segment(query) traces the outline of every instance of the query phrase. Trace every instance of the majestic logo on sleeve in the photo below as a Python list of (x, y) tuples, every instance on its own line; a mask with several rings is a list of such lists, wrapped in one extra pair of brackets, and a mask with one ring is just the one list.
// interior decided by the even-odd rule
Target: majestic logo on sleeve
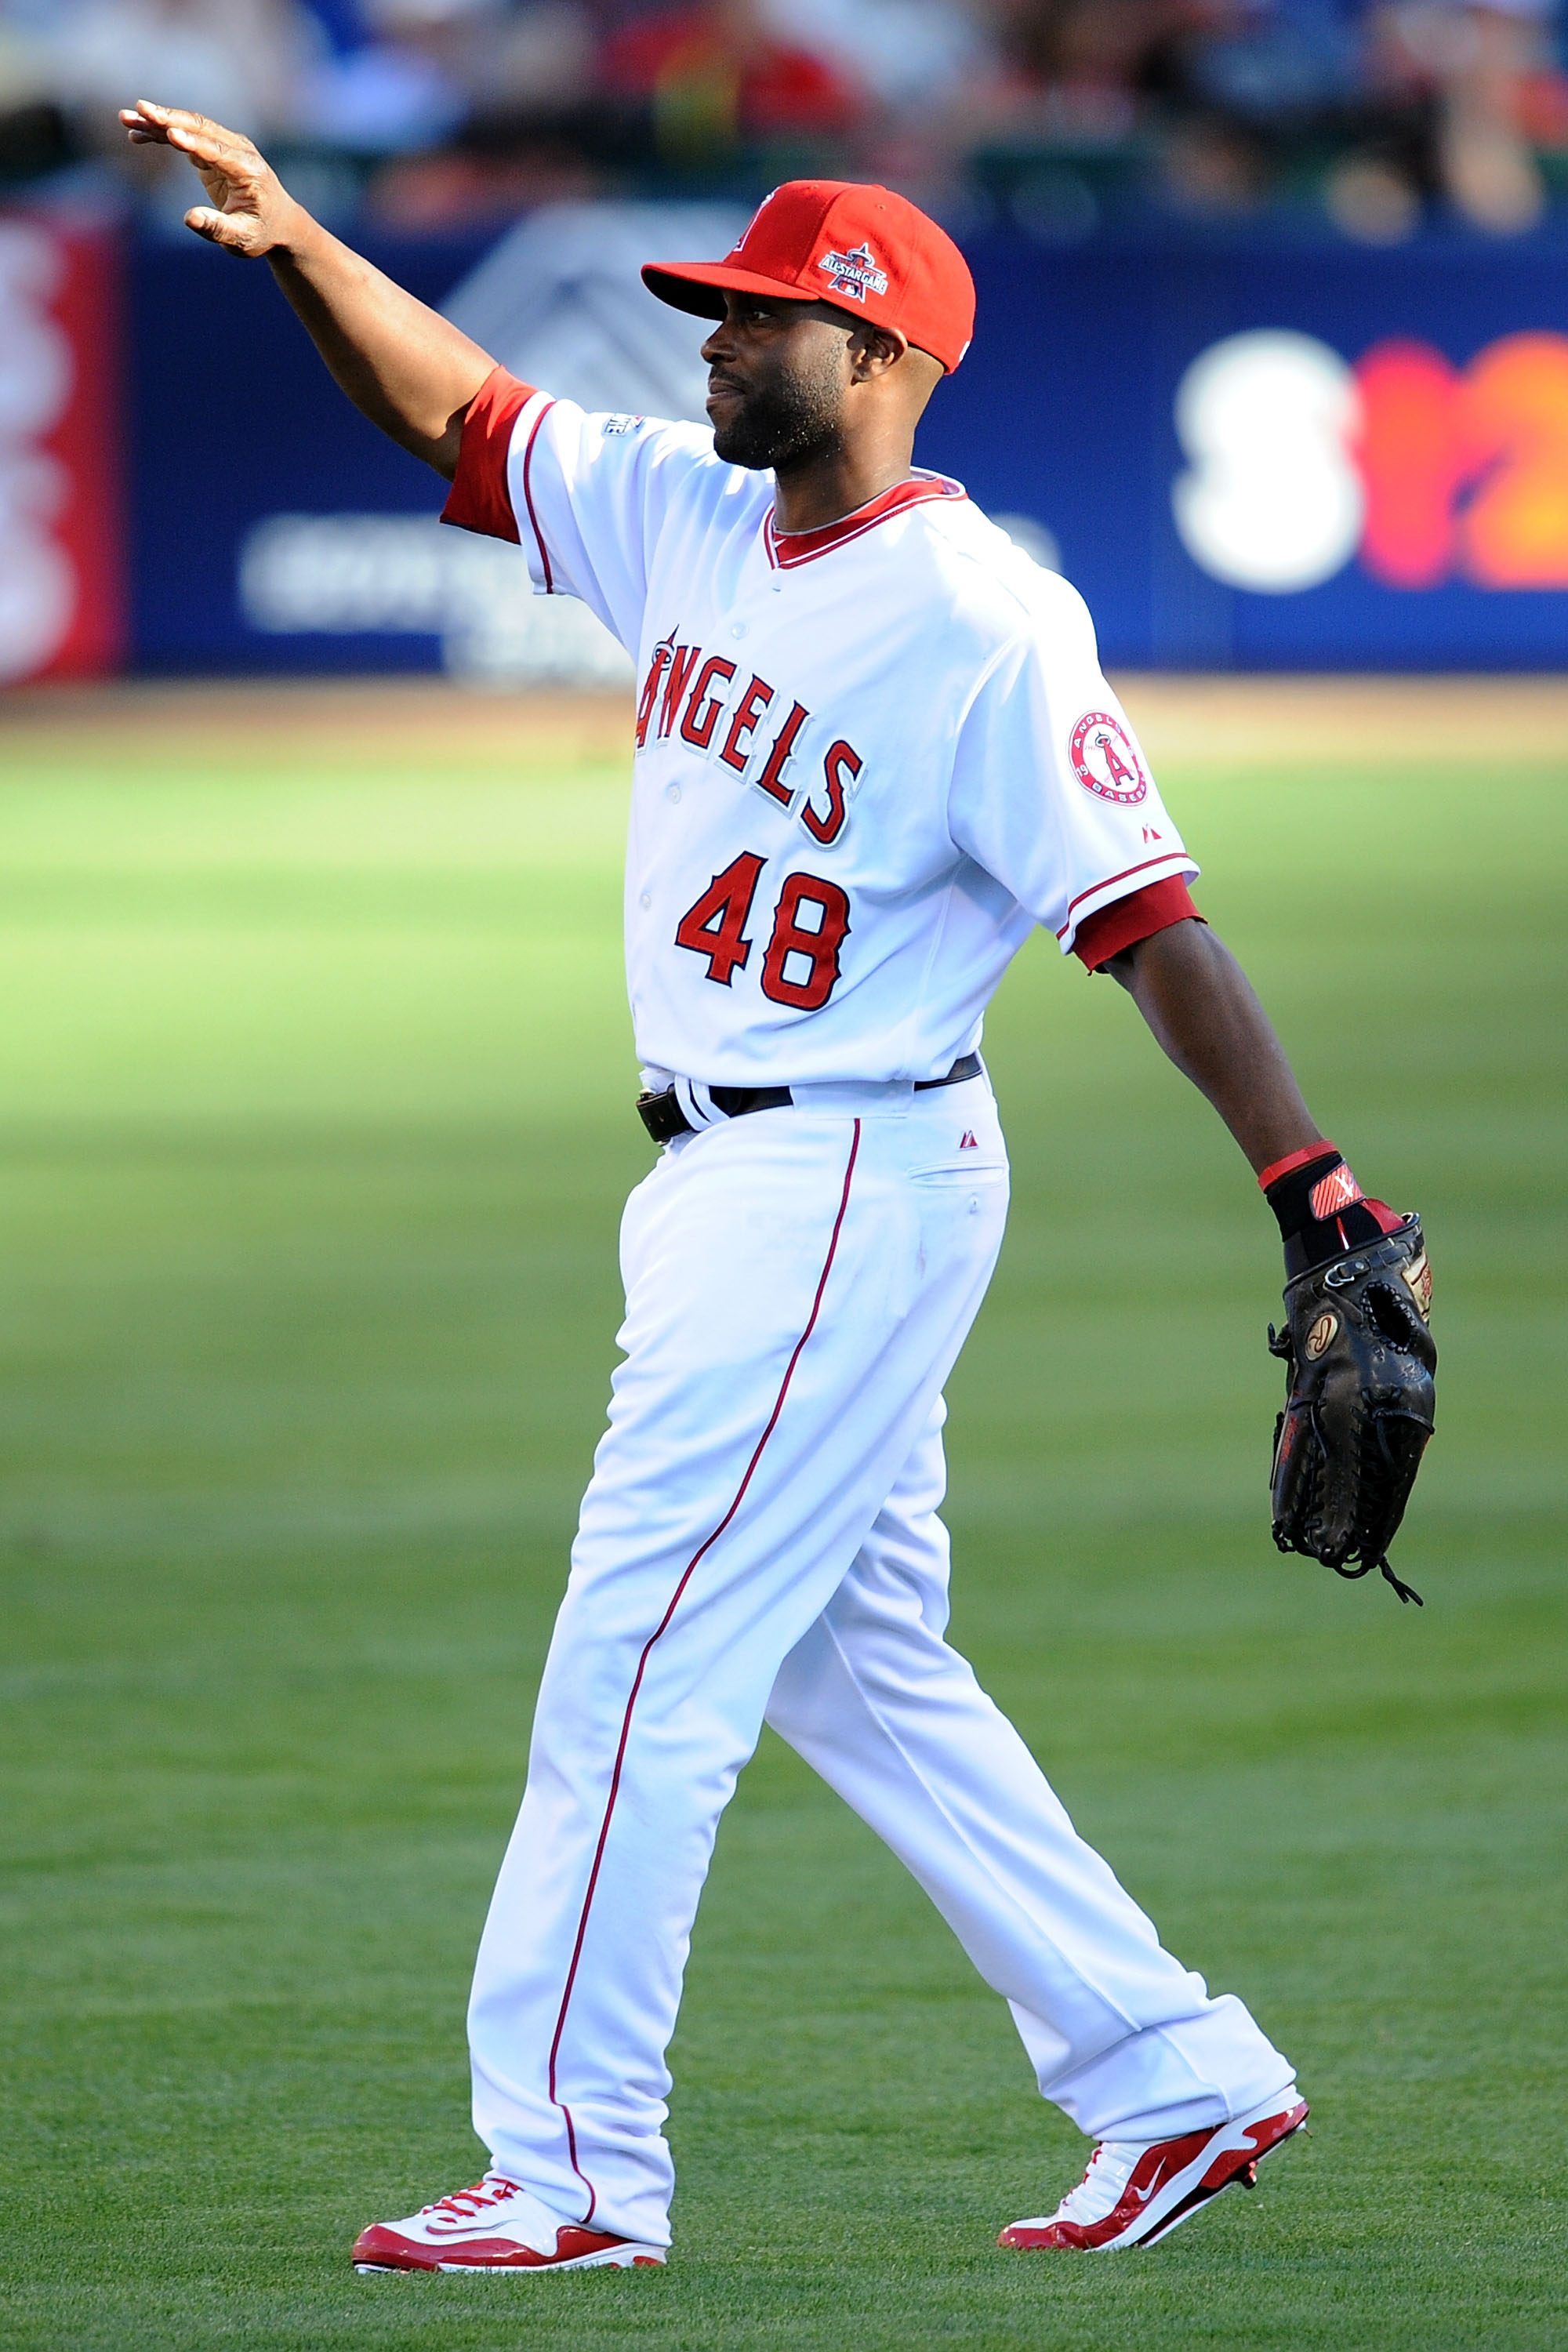
[(1072, 732), (1069, 748), (1074, 771), (1082, 786), (1100, 797), (1123, 805), (1142, 803), (1150, 785), (1137, 751), (1123, 725), (1112, 715), (1104, 711), (1090, 711), (1081, 718)]
[(868, 245), (864, 242), (846, 251), (831, 250), (817, 263), (818, 269), (829, 277), (832, 291), (863, 304), (868, 292), (880, 296), (887, 294), (889, 284), (887, 274), (879, 267)]

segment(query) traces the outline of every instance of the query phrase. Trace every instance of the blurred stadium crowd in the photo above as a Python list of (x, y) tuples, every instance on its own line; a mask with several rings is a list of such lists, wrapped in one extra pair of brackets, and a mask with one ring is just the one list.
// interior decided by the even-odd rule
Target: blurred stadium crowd
[(1002, 219), (1047, 243), (1066, 245), (1152, 214), (1193, 219), (1293, 214), (1370, 243), (1398, 243), (1444, 215), (1505, 236), (1568, 217), (1568, 89), (1554, 0), (0, 0), (0, 191), (30, 201), (89, 187), (173, 221), (190, 199), (187, 173), (160, 150), (121, 148), (113, 110), (129, 96), (150, 94), (237, 124), (265, 142), (300, 195), (334, 224), (437, 233), (501, 221), (551, 198), (633, 194), (752, 196), (800, 173), (883, 179), (965, 227)]

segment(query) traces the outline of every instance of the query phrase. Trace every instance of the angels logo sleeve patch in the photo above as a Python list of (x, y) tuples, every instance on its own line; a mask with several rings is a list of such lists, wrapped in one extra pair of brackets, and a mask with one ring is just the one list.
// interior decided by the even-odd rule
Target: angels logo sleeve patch
[(1070, 952), (1080, 920), (1125, 897), (1167, 878), (1189, 881), (1198, 871), (1163, 807), (1141, 746), (1101, 672), (1087, 609), (1068, 583), (1056, 582), (1048, 592), (1050, 603), (993, 665), (966, 718), (954, 771), (953, 838)]
[(1090, 709), (1079, 719), (1069, 738), (1069, 755), (1074, 773), (1081, 785), (1100, 797), (1124, 805), (1135, 805), (1146, 799), (1150, 782), (1140, 755), (1124, 724), (1110, 710)]

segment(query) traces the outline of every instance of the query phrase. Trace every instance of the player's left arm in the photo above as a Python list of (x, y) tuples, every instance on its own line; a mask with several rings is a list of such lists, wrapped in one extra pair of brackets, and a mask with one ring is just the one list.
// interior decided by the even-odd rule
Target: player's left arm
[(1281, 1044), (1238, 961), (1201, 919), (1190, 916), (1153, 930), (1096, 966), (1111, 973), (1131, 995), (1163, 1050), (1215, 1107), (1249, 1161), (1279, 1224), (1290, 1277), (1397, 1229), (1406, 1222), (1383, 1201), (1364, 1196), (1336, 1145), (1324, 1139), (1310, 1114)]
[(1364, 1195), (1336, 1145), (1325, 1140), (1310, 1113), (1283, 1047), (1238, 961), (1201, 919), (1189, 917), (1154, 930), (1101, 963), (1129, 992), (1166, 1055), (1213, 1104), (1250, 1162), (1279, 1224), (1289, 1281), (1415, 1223), (1381, 1200)]
[(1157, 930), (1109, 960), (1104, 966), (1129, 992), (1163, 1052), (1210, 1100), (1258, 1174), (1313, 1144), (1327, 1150), (1273, 1026), (1238, 961), (1205, 923), (1189, 918)]
[(1268, 1342), (1286, 1365), (1287, 1398), (1277, 1423), (1270, 1476), (1274, 1538), (1280, 1549), (1306, 1553), (1352, 1579), (1378, 1569), (1403, 1601), (1421, 1598), (1389, 1565), (1388, 1553), (1434, 1425), (1436, 1352), (1429, 1328), (1431, 1279), (1420, 1223), (1363, 1195), (1349, 1168), (1314, 1124), (1279, 1041), (1238, 962), (1202, 921), (1186, 917), (1129, 944), (1104, 962), (1131, 994), (1166, 1055), (1208, 1097), (1251, 1162), (1279, 1223), (1286, 1260), (1285, 1328)]

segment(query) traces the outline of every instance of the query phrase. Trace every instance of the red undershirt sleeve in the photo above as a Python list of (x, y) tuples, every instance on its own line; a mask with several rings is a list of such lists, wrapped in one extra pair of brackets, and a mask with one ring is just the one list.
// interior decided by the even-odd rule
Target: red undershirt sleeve
[(508, 462), (515, 422), (535, 390), (498, 365), (486, 379), (469, 405), (463, 425), (458, 468), (441, 518), (442, 522), (521, 544), (520, 530), (512, 509), (508, 479)]
[(1078, 927), (1072, 950), (1092, 972), (1125, 949), (1184, 919), (1203, 919), (1183, 878), (1170, 877), (1152, 883), (1088, 916)]

